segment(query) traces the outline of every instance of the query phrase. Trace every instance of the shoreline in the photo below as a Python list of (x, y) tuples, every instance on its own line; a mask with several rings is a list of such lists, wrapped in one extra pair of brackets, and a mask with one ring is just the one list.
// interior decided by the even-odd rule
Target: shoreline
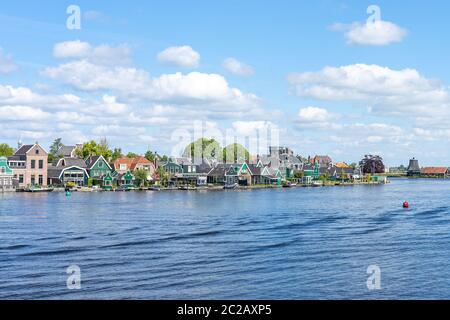
[[(386, 182), (354, 182), (350, 183), (334, 182), (325, 182), (322, 184), (300, 184), (288, 187), (280, 185), (264, 185), (242, 186), (238, 186), (232, 189), (227, 189), (220, 185), (216, 186), (197, 187), (190, 189), (180, 189), (180, 187), (170, 188), (162, 188), (158, 190), (153, 190), (149, 187), (143, 188), (137, 188), (125, 190), (117, 190), (119, 189), (110, 190), (94, 189), (86, 187), (69, 190), (69, 192), (94, 193), (98, 192), (102, 193), (107, 192), (172, 192), (183, 191), (187, 192), (222, 191), (241, 191), (250, 190), (273, 189), (286, 189), (309, 188), (339, 187), (345, 187), (363, 185), (384, 185), (390, 183), (389, 180)], [(41, 191), (30, 192), (23, 189), (18, 190), (9, 193), (50, 193), (48, 192)], [(65, 188), (55, 188), (49, 192), (62, 193), (66, 192)]]

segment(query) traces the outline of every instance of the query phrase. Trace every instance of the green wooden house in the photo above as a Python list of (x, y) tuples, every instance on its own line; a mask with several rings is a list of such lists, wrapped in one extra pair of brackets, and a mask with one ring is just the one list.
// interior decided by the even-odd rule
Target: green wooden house
[(6, 157), (0, 157), (0, 192), (5, 192), (12, 191), (16, 190), (13, 184), (13, 171), (8, 165), (8, 161)]
[(96, 179), (100, 179), (105, 175), (112, 172), (113, 171), (111, 167), (107, 161), (105, 160), (103, 156), (90, 156), (86, 161), (86, 166), (89, 174), (91, 178)]
[(119, 174), (116, 176), (117, 184), (120, 188), (125, 189), (133, 189), (135, 186), (135, 181), (136, 181), (135, 177), (131, 171), (132, 170), (128, 170), (125, 174)]
[(114, 180), (113, 176), (111, 172), (107, 172), (104, 176), (103, 174), (102, 183), (102, 189), (108, 191), (113, 190), (113, 184)]
[(182, 174), (183, 172), (183, 166), (176, 163), (172, 161), (166, 161), (168, 162), (163, 162), (159, 164), (158, 163), (158, 167), (162, 167), (165, 171), (165, 172), (173, 175), (176, 174)]

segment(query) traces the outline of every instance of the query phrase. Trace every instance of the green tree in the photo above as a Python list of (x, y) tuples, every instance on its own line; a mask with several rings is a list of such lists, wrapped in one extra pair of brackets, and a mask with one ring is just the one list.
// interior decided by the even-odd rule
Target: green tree
[(2, 143), (1, 145), (0, 143), (0, 156), (7, 157), (12, 156), (14, 153), (14, 149), (7, 144), (6, 143)]
[(302, 171), (296, 171), (294, 174), (294, 178), (299, 179), (303, 178), (304, 176), (304, 172)]
[(149, 152), (148, 150), (145, 154), (145, 158), (150, 161), (153, 162), (154, 162), (156, 157), (156, 153), (153, 152), (149, 150)]
[(139, 156), (138, 154), (131, 152), (130, 151), (127, 155), (127, 158), (135, 158)]
[(216, 140), (212, 139), (205, 138), (201, 138), (189, 144), (185, 149), (183, 153), (183, 157), (196, 158), (204, 158), (210, 160), (217, 159), (215, 160), (220, 160), (222, 149), (220, 145)]
[(50, 147), (50, 151), (48, 155), (48, 162), (51, 163), (55, 160), (57, 160), (63, 157), (63, 155), (62, 154), (58, 154), (58, 152), (60, 149), (60, 148), (64, 146), (61, 138), (56, 138)]
[(148, 175), (148, 171), (147, 171), (143, 169), (136, 169), (133, 173), (140, 187), (143, 187), (147, 181)]
[(121, 148), (114, 148), (113, 152), (112, 150), (111, 160), (114, 161), (122, 157), (123, 156)]
[(239, 162), (248, 161), (250, 157), (250, 154), (248, 150), (240, 144), (236, 143), (234, 143), (227, 146), (223, 149), (223, 161), (226, 163), (234, 163)]
[(111, 158), (112, 156), (112, 152), (109, 148), (107, 143), (105, 139), (98, 143), (92, 140), (84, 144), (82, 148), (80, 148), (76, 149), (76, 155), (81, 158), (85, 159), (90, 156), (102, 156), (107, 160)]
[(163, 167), (158, 167), (157, 169), (157, 173), (159, 177), (161, 185), (164, 186), (166, 186), (167, 185), (170, 178), (170, 176), (165, 170)]

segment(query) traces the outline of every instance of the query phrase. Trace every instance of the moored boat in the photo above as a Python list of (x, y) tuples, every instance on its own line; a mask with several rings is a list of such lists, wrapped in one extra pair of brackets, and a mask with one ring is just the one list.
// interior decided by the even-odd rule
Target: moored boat
[(225, 184), (224, 189), (236, 189), (238, 187), (238, 183), (233, 183), (235, 184)]
[(42, 192), (51, 192), (55, 189), (53, 188), (37, 186), (30, 186), (32, 187), (28, 187), (22, 190), (25, 192), (35, 193)]

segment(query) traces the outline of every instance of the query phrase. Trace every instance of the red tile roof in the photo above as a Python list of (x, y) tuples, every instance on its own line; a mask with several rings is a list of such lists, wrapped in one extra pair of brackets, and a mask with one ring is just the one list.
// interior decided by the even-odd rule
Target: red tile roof
[(436, 174), (444, 174), (448, 173), (448, 168), (444, 167), (426, 167), (421, 169), (421, 174), (427, 174), (431, 175)]
[(152, 164), (152, 162), (141, 156), (140, 156), (133, 158), (123, 157), (116, 160), (115, 160), (113, 164), (115, 169), (120, 169), (120, 165), (122, 164), (126, 164), (127, 165), (127, 169), (134, 170), (138, 164), (143, 164), (143, 165), (147, 164)]

